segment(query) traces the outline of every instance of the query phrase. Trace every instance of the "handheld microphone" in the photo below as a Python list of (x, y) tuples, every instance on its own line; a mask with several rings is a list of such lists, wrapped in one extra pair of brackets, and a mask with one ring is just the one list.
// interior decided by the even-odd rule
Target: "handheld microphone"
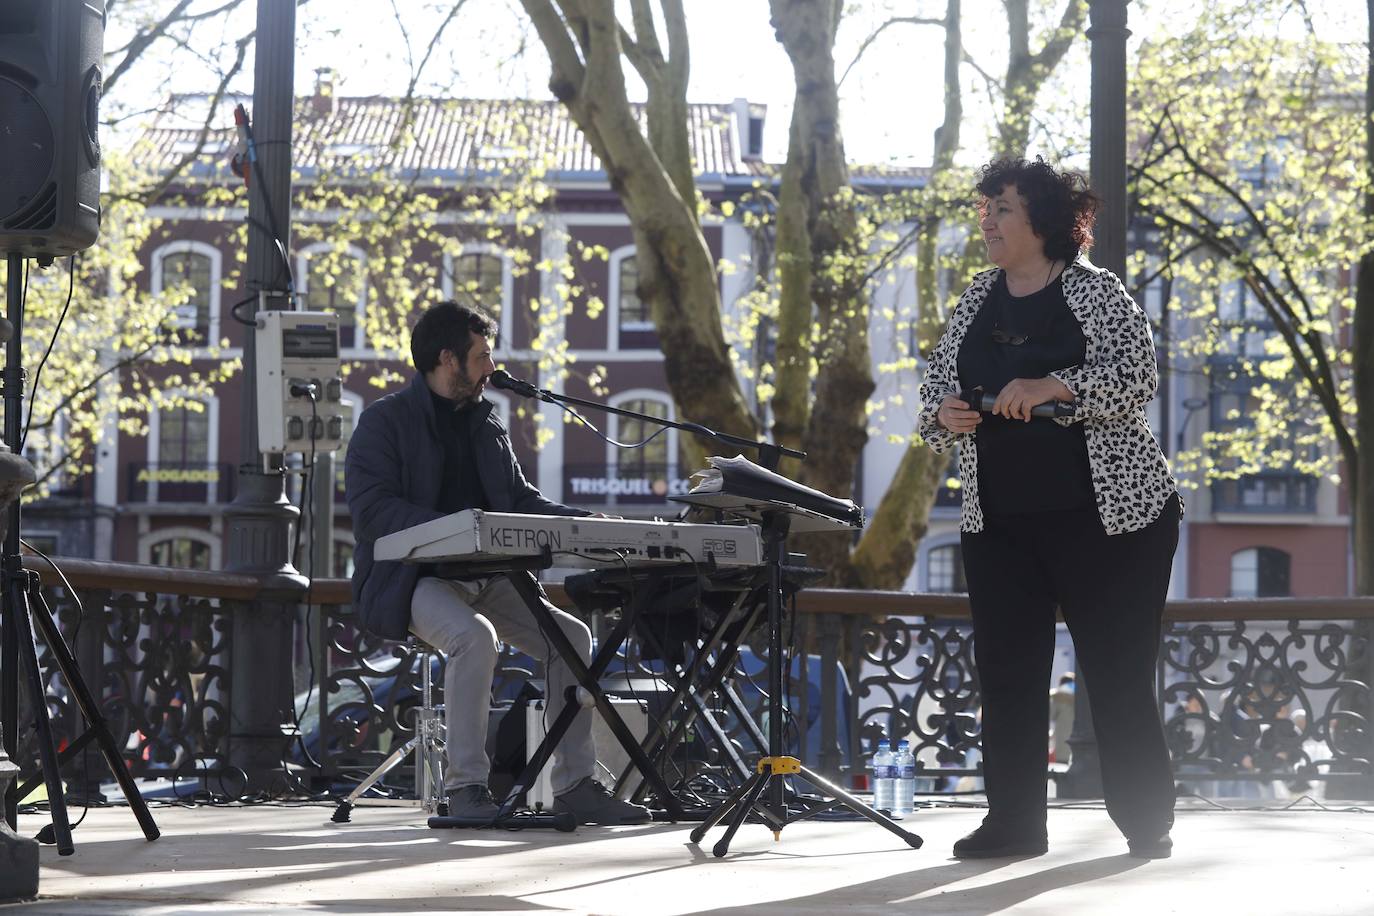
[(497, 369), (487, 378), (493, 387), (515, 393), (524, 397), (535, 398), (541, 398), (542, 392), (536, 386), (526, 381), (512, 377), (504, 369)]
[[(1071, 403), (1054, 400), (1033, 406), (1031, 410), (1031, 416), (1051, 419), (1076, 416), (1076, 407)], [(971, 408), (983, 412), (991, 412), (996, 402), (997, 395), (983, 391), (981, 387), (977, 387), (969, 391), (960, 393), (959, 398), (969, 404)]]

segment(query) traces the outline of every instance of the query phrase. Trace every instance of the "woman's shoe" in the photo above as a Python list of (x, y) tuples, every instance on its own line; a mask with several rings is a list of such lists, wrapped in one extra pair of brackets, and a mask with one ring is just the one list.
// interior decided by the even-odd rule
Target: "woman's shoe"
[(982, 826), (956, 842), (953, 848), (953, 855), (957, 858), (990, 858), (1036, 856), (1046, 854), (1048, 847), (1047, 838), (1042, 828), (1018, 828), (984, 822)]

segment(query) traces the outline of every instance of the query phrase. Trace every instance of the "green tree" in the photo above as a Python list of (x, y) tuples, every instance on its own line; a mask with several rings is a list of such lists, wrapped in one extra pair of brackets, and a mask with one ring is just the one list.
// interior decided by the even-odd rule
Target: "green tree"
[(1367, 255), (1371, 223), (1365, 211), (1370, 184), (1361, 71), (1368, 67), (1368, 46), (1325, 43), (1309, 31), (1280, 41), (1265, 33), (1282, 20), (1282, 10), (1269, 4), (1203, 12), (1190, 30), (1174, 38), (1146, 44), (1136, 65), (1133, 104), (1142, 140), (1131, 167), (1131, 188), (1137, 212), (1154, 224), (1153, 244), (1134, 255), (1137, 275), (1166, 277), (1175, 293), (1167, 315), (1174, 373), (1206, 373), (1213, 388), (1229, 387), (1249, 395), (1246, 422), (1205, 434), (1202, 448), (1176, 455), (1176, 467), (1197, 481), (1239, 478), (1272, 468), (1343, 477), (1351, 494), (1359, 587), (1367, 591), (1374, 555), (1367, 536), (1372, 495), (1362, 485), (1359, 382), (1363, 370), (1354, 355), (1369, 347), (1367, 321), (1361, 323), (1350, 270)]

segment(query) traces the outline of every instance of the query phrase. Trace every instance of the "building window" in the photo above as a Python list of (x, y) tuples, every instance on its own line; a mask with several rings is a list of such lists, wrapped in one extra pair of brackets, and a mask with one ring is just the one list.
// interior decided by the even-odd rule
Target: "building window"
[(332, 576), (340, 578), (351, 578), (354, 571), (354, 544), (347, 540), (336, 538), (333, 544), (333, 565)]
[(363, 408), (363, 400), (361, 396), (345, 390), (341, 395), (340, 412), (343, 418), (342, 428), (343, 434), (340, 447), (334, 454), (335, 490), (335, 501), (341, 503), (345, 498), (345, 471), (347, 452), (351, 437)]
[(150, 563), (155, 566), (202, 570), (211, 570), (211, 547), (204, 542), (186, 537), (173, 537), (152, 543), (150, 550)]
[(491, 315), (499, 325), (504, 303), (504, 259), (497, 252), (480, 251), (462, 254), (451, 261), (450, 278), (453, 299), (460, 305), (479, 308)]
[(185, 303), (177, 307), (178, 326), (191, 331), (202, 339), (209, 333), (211, 282), (211, 258), (199, 253), (187, 251), (168, 254), (161, 259), (163, 289), (175, 287), (186, 289), (189, 297)]
[(361, 321), (365, 300), (366, 281), (364, 259), (356, 249), (339, 252), (326, 245), (306, 251), (305, 290), (306, 309), (313, 311), (332, 311), (339, 316), (340, 348), (362, 347)]
[(184, 332), (184, 338), (197, 343), (209, 342), (218, 335), (219, 284), (221, 254), (215, 247), (201, 242), (182, 240), (168, 243), (156, 250), (152, 257), (151, 291), (154, 295), (174, 291), (178, 297), (185, 297), (175, 309), (175, 326)]
[(637, 266), (637, 258), (631, 254), (620, 261), (618, 275), (618, 291), (619, 321), (621, 330), (652, 330), (653, 327), (647, 304), (642, 301), (638, 293), (639, 276)]
[[(669, 461), (669, 432), (665, 431), (642, 447), (631, 449), (619, 449), (614, 453), (619, 476), (639, 476), (651, 479), (666, 478)], [(617, 416), (617, 434), (614, 438), (626, 443), (640, 442), (661, 429), (658, 425), (635, 418)], [(669, 405), (663, 401), (647, 399), (633, 399), (618, 403), (616, 407), (650, 416), (668, 419), (670, 414)]]
[(198, 469), (207, 465), (210, 459), (209, 450), (210, 416), (206, 405), (200, 402), (160, 409), (157, 445), (157, 460), (161, 467), (182, 467)]
[(928, 591), (934, 593), (967, 593), (967, 588), (960, 544), (949, 544), (933, 548), (927, 553)]
[(611, 349), (653, 349), (658, 347), (658, 339), (648, 305), (639, 295), (640, 276), (634, 246), (626, 246), (613, 252), (610, 257), (608, 298), (610, 327), (609, 342)]
[(1271, 547), (1252, 547), (1235, 552), (1231, 559), (1231, 573), (1230, 596), (1242, 598), (1271, 597), (1285, 597), (1291, 594), (1290, 581), (1291, 557), (1287, 552)]

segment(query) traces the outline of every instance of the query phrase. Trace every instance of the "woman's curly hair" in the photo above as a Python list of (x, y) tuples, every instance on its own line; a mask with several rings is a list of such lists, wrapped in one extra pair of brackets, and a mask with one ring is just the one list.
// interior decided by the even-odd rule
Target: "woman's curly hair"
[(1092, 230), (1099, 201), (1080, 174), (1068, 171), (1058, 172), (1038, 155), (1034, 162), (1018, 158), (999, 159), (982, 167), (982, 176), (976, 188), (982, 196), (979, 209), (981, 215), (985, 215), (988, 203), (1010, 185), (1014, 185), (1020, 197), (1025, 201), (1030, 225), (1035, 234), (1044, 240), (1044, 254), (1052, 261), (1071, 261), (1092, 244)]

